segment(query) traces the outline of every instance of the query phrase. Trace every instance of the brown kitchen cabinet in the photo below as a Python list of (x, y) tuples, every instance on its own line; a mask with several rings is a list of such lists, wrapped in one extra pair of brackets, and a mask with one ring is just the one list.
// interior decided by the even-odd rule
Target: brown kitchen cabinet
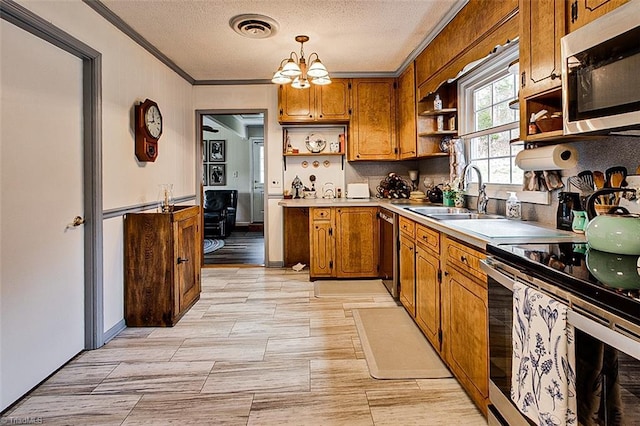
[(289, 85), (280, 85), (278, 95), (279, 122), (284, 124), (301, 123), (327, 123), (348, 122), (350, 118), (350, 79), (332, 79), (332, 83), (328, 85), (313, 85), (308, 89), (296, 89)]
[(416, 115), (415, 71), (415, 67), (413, 61), (398, 78), (398, 94), (397, 98), (398, 105), (397, 109), (398, 117), (398, 134), (399, 156), (400, 160), (414, 158), (417, 156), (417, 138)]
[(444, 238), (442, 258), (444, 275), (442, 285), (442, 349), (445, 360), (452, 372), (485, 416), (487, 415), (489, 362), (488, 347), (488, 327), (487, 282), (486, 276), (479, 267), (481, 259), (485, 257), (482, 253), (450, 238)]
[(350, 135), (347, 152), (349, 161), (377, 160), (396, 160), (398, 156), (396, 126), (396, 83), (394, 78), (364, 78), (360, 79), (352, 79), (351, 100), (352, 112), (350, 124)]
[(520, 0), (519, 10), (521, 31), (519, 49), (520, 93), (521, 99), (561, 86), (561, 67), (560, 40), (565, 34), (565, 0)]
[(298, 263), (310, 265), (310, 245), (309, 208), (303, 207), (298, 208), (283, 208), (284, 222), (283, 244), (284, 252), (284, 267), (290, 267)]
[(439, 242), (440, 236), (438, 232), (418, 224), (416, 230), (415, 275), (416, 298), (415, 302), (416, 310), (416, 322), (424, 334), (436, 350), (440, 351), (441, 346), (440, 315), (441, 296), (440, 291), (440, 247)]
[(200, 206), (177, 206), (172, 213), (131, 213), (124, 216), (124, 259), (125, 263), (124, 296), (124, 313), (126, 325), (131, 327), (148, 326), (173, 326), (199, 298), (201, 288), (200, 265), (202, 241), (200, 226)]
[(399, 220), (399, 277), (400, 287), (399, 300), (412, 317), (416, 316), (415, 307), (415, 250), (415, 222), (400, 215)]
[(630, 0), (567, 0), (568, 3), (566, 7), (567, 8), (566, 19), (568, 32), (571, 32), (591, 22), (601, 16), (628, 2)]
[(519, 50), (519, 57), (520, 85), (519, 89), (520, 133), (522, 141), (541, 137), (528, 134), (528, 125), (531, 114), (546, 109), (550, 113), (561, 110), (561, 75), (562, 69), (560, 46), (560, 39), (566, 34), (565, 17), (566, 0), (520, 0), (520, 26), (521, 30)]
[(314, 278), (331, 277), (335, 276), (335, 249), (333, 208), (309, 208), (310, 261), (310, 278)]
[(378, 276), (378, 240), (377, 207), (355, 207), (315, 208), (309, 208), (310, 222), (309, 228), (310, 236), (310, 279), (333, 277), (338, 278), (373, 278)]

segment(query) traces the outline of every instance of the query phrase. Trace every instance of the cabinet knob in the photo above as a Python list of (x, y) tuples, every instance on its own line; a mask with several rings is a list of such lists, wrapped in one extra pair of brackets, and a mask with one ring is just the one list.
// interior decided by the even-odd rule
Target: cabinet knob
[(178, 257), (177, 262), (177, 264), (182, 264), (180, 263), (188, 262), (188, 260), (189, 259), (185, 258)]
[(468, 264), (468, 260), (467, 260), (466, 256), (461, 256), (460, 259), (462, 263)]

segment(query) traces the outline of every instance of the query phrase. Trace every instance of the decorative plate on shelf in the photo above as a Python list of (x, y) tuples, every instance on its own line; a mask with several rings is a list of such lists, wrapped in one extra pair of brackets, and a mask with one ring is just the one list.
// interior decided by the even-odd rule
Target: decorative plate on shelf
[(312, 133), (305, 138), (305, 144), (308, 150), (312, 153), (318, 153), (322, 152), (325, 148), (327, 143), (323, 135), (318, 133)]

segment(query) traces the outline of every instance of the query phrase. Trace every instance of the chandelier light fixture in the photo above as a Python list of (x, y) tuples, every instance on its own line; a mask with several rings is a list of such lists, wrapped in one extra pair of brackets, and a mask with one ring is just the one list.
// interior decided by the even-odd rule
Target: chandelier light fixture
[(301, 44), (299, 56), (295, 52), (291, 52), (289, 57), (282, 60), (278, 69), (272, 78), (272, 82), (278, 84), (287, 84), (291, 83), (291, 86), (297, 89), (304, 89), (309, 88), (311, 83), (318, 85), (327, 85), (331, 83), (328, 71), (314, 51), (309, 57), (310, 64), (308, 68), (306, 60), (304, 56), (303, 44), (309, 40), (309, 37), (305, 35), (298, 35), (294, 39)]

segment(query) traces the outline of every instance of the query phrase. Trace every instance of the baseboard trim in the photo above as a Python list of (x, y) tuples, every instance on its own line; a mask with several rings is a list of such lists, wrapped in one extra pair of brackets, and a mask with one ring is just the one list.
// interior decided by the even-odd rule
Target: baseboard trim
[(122, 319), (112, 327), (104, 333), (103, 338), (103, 340), (105, 344), (107, 343), (114, 338), (121, 332), (125, 329), (126, 329), (126, 324), (124, 319)]

